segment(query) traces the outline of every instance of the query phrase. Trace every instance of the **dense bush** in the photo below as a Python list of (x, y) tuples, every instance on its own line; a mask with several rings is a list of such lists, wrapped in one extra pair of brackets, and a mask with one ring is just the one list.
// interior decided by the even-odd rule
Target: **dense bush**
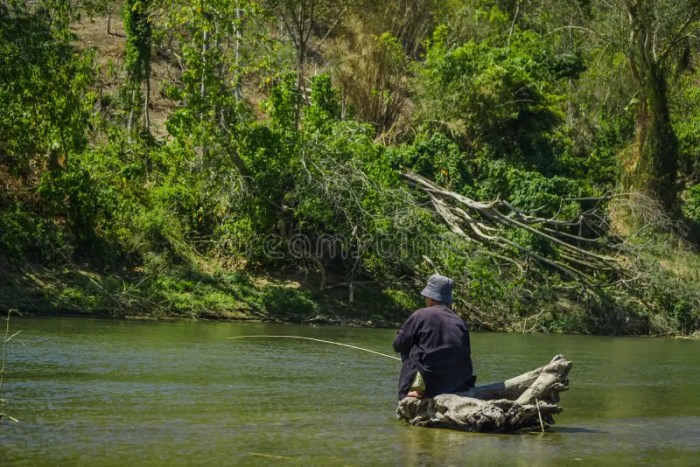
[(683, 208), (685, 213), (688, 217), (696, 222), (700, 223), (700, 184), (691, 187), (686, 191), (685, 198), (685, 202)]

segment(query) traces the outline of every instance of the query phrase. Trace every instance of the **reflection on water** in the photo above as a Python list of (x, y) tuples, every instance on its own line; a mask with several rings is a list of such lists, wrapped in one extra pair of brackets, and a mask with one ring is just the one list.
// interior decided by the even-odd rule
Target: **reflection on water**
[(293, 334), (353, 344), (388, 354), (395, 330), (323, 328), (222, 323), (151, 323), (79, 319), (14, 319), (13, 328), (22, 331), (10, 347), (3, 390), (7, 411), (22, 422), (0, 426), (0, 465), (165, 465), (213, 464), (218, 465), (457, 465), (472, 464), (551, 465), (613, 462), (624, 465), (667, 463), (692, 464), (700, 455), (700, 342), (690, 341), (538, 335), (473, 334), (474, 361), (480, 384), (503, 379), (540, 366), (559, 352), (574, 362), (570, 391), (562, 394), (563, 411), (553, 432), (512, 435), (484, 435), (411, 427), (394, 419), (398, 361), (350, 349), (300, 340), (228, 340), (229, 336), (256, 334)]

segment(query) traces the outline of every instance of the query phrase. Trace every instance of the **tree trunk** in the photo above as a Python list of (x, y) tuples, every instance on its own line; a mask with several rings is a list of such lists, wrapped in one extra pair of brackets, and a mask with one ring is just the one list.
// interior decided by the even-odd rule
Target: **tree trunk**
[(243, 38), (242, 25), (242, 8), (236, 8), (236, 20), (234, 29), (235, 31), (235, 36), (234, 59), (236, 74), (235, 78), (236, 82), (234, 92), (237, 100), (241, 101), (243, 96), (242, 91), (242, 81), (240, 67), (240, 52)]
[(439, 395), (434, 398), (426, 398), (422, 399), (407, 397), (400, 401), (397, 410), (397, 417), (417, 426), (448, 428), (472, 432), (512, 432), (522, 430), (544, 430), (555, 423), (552, 415), (563, 411), (559, 404), (559, 393), (568, 390), (568, 373), (573, 364), (561, 355), (557, 355), (545, 366), (504, 381), (470, 389), (465, 393)]
[(146, 82), (146, 91), (144, 103), (145, 127), (147, 133), (150, 133), (150, 112), (149, 114), (150, 96), (151, 87), (150, 78), (150, 65), (145, 78)]
[[(638, 86), (640, 103), (637, 108), (637, 128), (633, 150), (628, 160), (623, 160), (624, 177), (622, 186), (628, 190), (645, 193), (658, 200), (667, 211), (676, 212), (677, 204), (677, 175), (679, 151), (677, 138), (671, 123), (668, 101), (666, 73), (664, 65), (665, 53), (661, 51), (658, 32), (659, 24), (649, 10), (651, 3), (644, 0), (625, 0), (630, 26), (629, 50), (628, 59), (632, 76)], [(688, 18), (688, 22), (692, 21), (694, 13)], [(671, 37), (670, 44), (675, 41)]]
[(200, 98), (204, 99), (205, 93), (205, 88), (206, 70), (207, 62), (206, 58), (208, 41), (208, 31), (204, 30), (203, 34), (202, 55), (202, 75), (200, 85)]
[(672, 127), (668, 105), (666, 77), (658, 64), (652, 64), (646, 72), (647, 78), (640, 89), (641, 99), (637, 113), (637, 128), (634, 147), (631, 157), (624, 165), (625, 173), (623, 184), (626, 190), (647, 193), (660, 202), (669, 212), (676, 209), (677, 197), (678, 140)]
[(295, 105), (295, 129), (299, 130), (300, 123), (302, 102), (308, 101), (307, 100), (304, 83), (304, 72), (306, 57), (306, 44), (302, 41), (299, 46), (297, 61), (298, 70), (297, 75), (297, 85), (298, 95)]
[(135, 111), (136, 101), (137, 86), (132, 83), (132, 90), (130, 99), (128, 120), (127, 121), (127, 129), (128, 139), (130, 143), (131, 141), (132, 135), (133, 119)]

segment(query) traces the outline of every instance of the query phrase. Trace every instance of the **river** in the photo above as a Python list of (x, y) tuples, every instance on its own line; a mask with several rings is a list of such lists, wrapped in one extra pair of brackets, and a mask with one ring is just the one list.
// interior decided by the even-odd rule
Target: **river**
[(2, 391), (4, 411), (20, 421), (0, 424), (0, 465), (294, 465), (570, 465), (613, 464), (617, 465), (700, 464), (700, 342), (686, 340), (576, 336), (473, 333), (472, 338), (473, 361), (480, 384), (501, 380), (540, 366), (560, 352), (573, 362), (569, 391), (561, 394), (563, 410), (551, 432), (510, 435), (483, 435), (408, 426), (394, 418), (398, 361), (357, 350), (304, 340), (262, 339), (228, 339), (233, 336), (260, 334), (300, 335), (351, 344), (389, 354), (395, 330), (204, 322), (176, 323), (101, 320), (81, 318), (13, 318), (11, 330), (22, 331), (9, 345)]

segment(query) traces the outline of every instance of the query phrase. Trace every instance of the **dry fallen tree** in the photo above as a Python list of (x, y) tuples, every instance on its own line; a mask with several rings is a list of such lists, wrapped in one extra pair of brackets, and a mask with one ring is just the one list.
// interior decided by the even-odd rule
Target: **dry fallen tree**
[(568, 373), (573, 364), (562, 355), (557, 355), (545, 366), (504, 381), (474, 388), (465, 393), (439, 395), (434, 398), (426, 398), (422, 399), (407, 397), (400, 401), (397, 410), (397, 417), (417, 426), (448, 428), (472, 432), (512, 432), (522, 430), (545, 429), (555, 423), (552, 415), (563, 411), (559, 404), (559, 393), (568, 390)]
[[(429, 196), (432, 206), (454, 233), (467, 240), (487, 244), (496, 256), (495, 250), (499, 250), (504, 254), (497, 257), (507, 260), (523, 270), (525, 265), (515, 257), (522, 256), (531, 258), (545, 266), (551, 267), (570, 279), (576, 280), (587, 286), (592, 286), (598, 282), (597, 276), (602, 272), (610, 273), (614, 276), (623, 276), (624, 272), (619, 258), (596, 251), (592, 251), (591, 247), (603, 248), (598, 236), (584, 236), (581, 231), (594, 229), (595, 222), (589, 221), (598, 217), (595, 210), (584, 212), (576, 220), (566, 220), (538, 217), (521, 211), (508, 202), (500, 199), (489, 202), (478, 202), (458, 193), (444, 189), (423, 176), (411, 173), (406, 173), (402, 176), (421, 189)], [(525, 231), (548, 242), (558, 250), (555, 255), (545, 255), (507, 238), (507, 231), (518, 229)]]
[[(542, 281), (562, 297), (573, 299), (586, 309), (588, 322), (585, 328), (590, 332), (606, 333), (665, 334), (690, 331), (693, 327), (689, 310), (680, 319), (669, 312), (669, 303), (677, 303), (680, 309), (688, 310), (690, 306), (683, 303), (698, 303), (697, 294), (684, 285), (681, 273), (666, 270), (659, 258), (670, 257), (669, 264), (673, 264), (673, 256), (678, 249), (692, 251), (691, 247), (681, 240), (686, 234), (682, 223), (669, 217), (654, 200), (641, 193), (611, 193), (602, 197), (579, 198), (561, 198), (562, 207), (569, 203), (578, 204), (578, 214), (573, 218), (565, 218), (561, 213), (571, 209), (573, 204), (548, 217), (538, 216), (537, 211), (525, 212), (502, 198), (487, 202), (477, 201), (459, 193), (448, 190), (417, 174), (405, 173), (403, 177), (427, 196), (435, 212), (458, 238), (477, 244), (479, 253), (492, 258), (503, 275), (502, 265), (506, 264), (528, 281)], [(656, 240), (655, 233), (672, 234), (673, 242)], [(561, 281), (549, 281), (551, 271), (559, 276)], [(479, 310), (466, 302), (466, 306), (480, 314)]]

